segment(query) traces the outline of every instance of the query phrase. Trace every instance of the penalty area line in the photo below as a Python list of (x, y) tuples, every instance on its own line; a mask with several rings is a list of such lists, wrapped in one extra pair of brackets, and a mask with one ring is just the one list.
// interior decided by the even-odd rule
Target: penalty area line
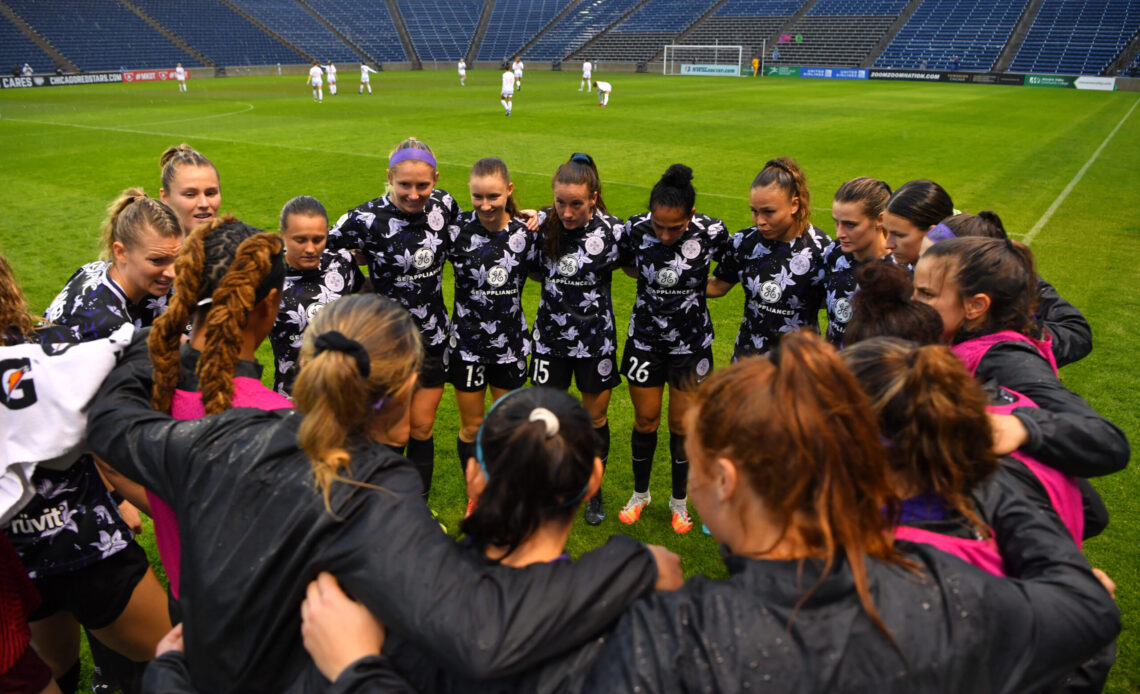
[(1022, 238), (1023, 243), (1030, 245), (1035, 238), (1048, 223), (1061, 205), (1080, 181), (1102, 152), (1140, 103), (1139, 97), (1127, 112), (1086, 162), (1030, 230)]

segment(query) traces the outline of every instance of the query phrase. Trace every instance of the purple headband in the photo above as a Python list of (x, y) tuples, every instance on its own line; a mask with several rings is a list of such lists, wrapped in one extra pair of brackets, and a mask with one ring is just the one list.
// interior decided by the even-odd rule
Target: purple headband
[(389, 158), (389, 167), (392, 167), (401, 162), (411, 160), (420, 161), (430, 164), (433, 168), (437, 167), (436, 160), (429, 151), (413, 147), (410, 147), (398, 150)]
[(945, 224), (939, 223), (931, 228), (927, 233), (926, 238), (935, 243), (945, 240), (956, 238), (955, 233)]

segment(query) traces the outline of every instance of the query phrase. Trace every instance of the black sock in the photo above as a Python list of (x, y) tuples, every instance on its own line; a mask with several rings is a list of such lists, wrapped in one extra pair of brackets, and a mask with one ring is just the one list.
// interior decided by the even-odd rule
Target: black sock
[(104, 644), (88, 630), (85, 630), (94, 666), (98, 669), (102, 681), (111, 685), (116, 689), (121, 689), (124, 694), (136, 694), (141, 691), (141, 683), (142, 673), (147, 663), (138, 663), (133, 661)]
[(430, 492), (434, 463), (434, 438), (430, 437), (425, 440), (410, 438), (408, 443), (406, 456), (412, 461), (420, 475), (423, 488), (423, 495), (425, 500)]
[(689, 464), (684, 449), (685, 435), (670, 433), (670, 449), (672, 460), (672, 498), (677, 499), (685, 499), (687, 492), (687, 483)]
[[(608, 462), (608, 457), (610, 445), (610, 431), (607, 423), (595, 428), (594, 430), (597, 441), (597, 456), (601, 458), (604, 471)], [(596, 496), (601, 494), (601, 485), (595, 495)]]
[(75, 694), (78, 688), (81, 669), (81, 665), (78, 659), (72, 667), (68, 669), (66, 673), (56, 679), (56, 683), (64, 694)]
[(657, 441), (657, 432), (642, 433), (635, 430), (631, 434), (632, 456), (632, 463), (635, 482), (635, 492), (642, 494), (649, 492), (650, 477)]
[(461, 438), (457, 437), (456, 441), (458, 457), (460, 462), (461, 479), (466, 481), (466, 470), (467, 462), (470, 458), (475, 457), (476, 450), (476, 446), (474, 442), (464, 442)]
[(385, 444), (388, 449), (389, 449), (398, 455), (403, 456), (405, 452), (405, 446), (398, 446), (394, 444)]

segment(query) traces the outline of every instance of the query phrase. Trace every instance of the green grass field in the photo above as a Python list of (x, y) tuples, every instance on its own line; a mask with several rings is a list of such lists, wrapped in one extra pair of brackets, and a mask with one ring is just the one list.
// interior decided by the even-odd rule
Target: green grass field
[[(472, 71), (463, 89), (453, 72), (384, 73), (373, 77), (374, 95), (357, 95), (355, 75), (343, 71), (340, 95), (313, 104), (302, 76), (194, 80), (185, 95), (172, 82), (0, 91), (0, 191), (0, 249), (11, 261), (34, 310), (41, 312), (77, 266), (95, 257), (103, 208), (123, 189), (136, 184), (158, 194), (158, 156), (167, 145), (187, 141), (212, 158), (221, 171), (224, 210), (264, 229), (274, 229), (281, 204), (296, 194), (321, 198), (333, 218), (382, 192), (387, 154), (396, 143), (411, 134), (431, 144), (442, 165), (439, 185), (469, 207), (465, 186), (469, 165), (482, 156), (499, 155), (511, 169), (522, 207), (548, 206), (552, 171), (575, 150), (592, 153), (602, 173), (609, 210), (624, 218), (645, 209), (650, 188), (671, 162), (693, 166), (699, 211), (723, 218), (733, 230), (749, 225), (748, 184), (768, 158), (787, 154), (797, 159), (809, 176), (814, 223), (831, 235), (830, 198), (841, 182), (861, 174), (882, 178), (895, 187), (916, 177), (937, 179), (963, 211), (996, 210), (1010, 230), (1022, 236), (1037, 224), (1080, 171), (1083, 175), (1031, 239), (1041, 273), (1090, 318), (1097, 342), (1091, 357), (1062, 371), (1065, 382), (1137, 440), (1140, 433), (1140, 369), (1133, 358), (1140, 344), (1134, 321), (1140, 312), (1140, 223), (1135, 212), (1140, 202), (1140, 118), (1137, 94), (972, 85), (605, 75), (615, 85), (609, 108), (599, 109), (595, 95), (577, 93), (578, 74), (529, 71), (509, 120), (498, 103), (499, 72)], [(570, 541), (573, 552), (581, 552), (622, 531), (681, 553), (687, 573), (723, 574), (714, 541), (698, 532), (676, 537), (668, 526), (669, 465), (665, 431), (660, 438), (652, 486), (656, 499), (636, 526), (621, 526), (616, 514), (632, 489), (629, 442), (633, 416), (625, 386), (615, 391), (610, 410), (613, 444), (604, 492), (609, 516), (597, 529), (578, 523)], [(1125, 626), (1109, 692), (1140, 691), (1140, 542), (1140, 481), (1134, 467), (1097, 483), (1113, 516), (1107, 532), (1086, 544), (1088, 558), (1116, 579)], [(465, 505), (454, 445), (458, 422), (450, 389), (440, 410), (436, 431), (437, 466), (431, 504), (454, 533)], [(739, 289), (711, 304), (717, 335), (717, 364), (727, 364), (742, 311)], [(615, 274), (614, 295), (619, 324), (624, 330), (633, 298), (634, 280)], [(533, 317), (539, 290), (530, 284), (524, 306)], [(272, 368), (267, 345), (261, 361)]]

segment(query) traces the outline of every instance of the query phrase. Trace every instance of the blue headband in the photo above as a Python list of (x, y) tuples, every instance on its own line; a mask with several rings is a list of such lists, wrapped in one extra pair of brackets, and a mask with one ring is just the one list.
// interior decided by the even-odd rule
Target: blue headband
[(400, 162), (412, 160), (425, 162), (432, 166), (432, 168), (437, 168), (436, 160), (430, 151), (413, 147), (406, 148), (397, 150), (389, 159), (389, 169)]
[(935, 243), (944, 240), (956, 238), (955, 234), (947, 225), (940, 223), (932, 227), (927, 233), (926, 238), (930, 239), (932, 243)]
[[(495, 408), (512, 396), (526, 389), (522, 387), (509, 392), (491, 405), (477, 431), (475, 446), (475, 457), (488, 481), (491, 477), (485, 463), (482, 444), (485, 425)], [(553, 508), (568, 508), (580, 503), (588, 491), (589, 485), (589, 479), (576, 496)], [(545, 410), (547, 416), (551, 416), (550, 412), (544, 408), (535, 408), (531, 415), (530, 421), (541, 419), (545, 422), (544, 418), (535, 416), (536, 411)], [(547, 422), (547, 438), (557, 433), (557, 427), (552, 427)]]

